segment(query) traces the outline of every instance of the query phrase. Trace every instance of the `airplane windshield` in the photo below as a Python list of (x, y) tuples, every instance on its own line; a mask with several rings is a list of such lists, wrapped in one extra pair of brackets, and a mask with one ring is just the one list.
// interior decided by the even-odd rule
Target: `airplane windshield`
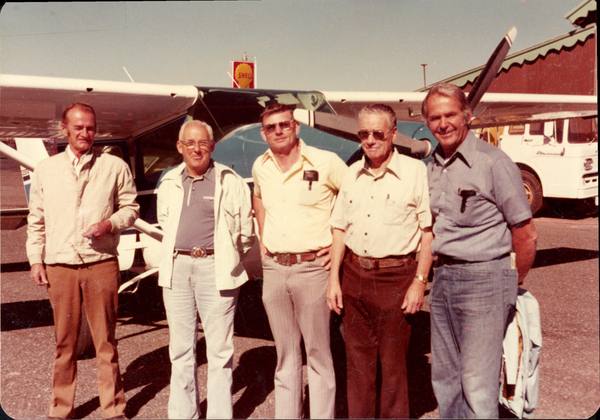
[(330, 113), (335, 113), (322, 93), (313, 91), (287, 91), (248, 89), (219, 89), (199, 87), (200, 96), (191, 113), (195, 119), (199, 119), (210, 123), (218, 128), (215, 132), (215, 140), (219, 140), (230, 132), (242, 126), (257, 123), (260, 115), (264, 108), (274, 101), (300, 109)]

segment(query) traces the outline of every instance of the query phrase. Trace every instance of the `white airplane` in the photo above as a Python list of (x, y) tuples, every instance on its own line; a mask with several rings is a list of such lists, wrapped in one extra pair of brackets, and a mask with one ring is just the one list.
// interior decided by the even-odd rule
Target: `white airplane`
[[(425, 159), (438, 143), (424, 124), (420, 111), (425, 92), (332, 92), (215, 88), (186, 85), (166, 85), (42, 77), (0, 74), (0, 137), (16, 138), (17, 151), (0, 142), (0, 153), (21, 164), (26, 191), (30, 170), (34, 169), (37, 162), (47, 156), (41, 138), (58, 139), (58, 149), (63, 151), (67, 143), (59, 129), (62, 110), (75, 101), (86, 102), (95, 108), (98, 129), (94, 145), (122, 157), (130, 166), (135, 178), (142, 215), (135, 225), (139, 232), (127, 231), (122, 235), (119, 249), (121, 270), (132, 269), (136, 249), (143, 250), (145, 265), (138, 270), (143, 272), (121, 286), (123, 291), (156, 272), (161, 231), (156, 228), (155, 187), (162, 170), (180, 163), (182, 159), (175, 148), (179, 127), (188, 118), (204, 120), (212, 126), (218, 143), (213, 155), (215, 160), (232, 167), (252, 185), (251, 168), (254, 160), (269, 147), (260, 136), (259, 114), (269, 102), (273, 100), (295, 106), (295, 119), (305, 124), (300, 135), (307, 144), (333, 151), (347, 162), (359, 150), (357, 113), (362, 107), (370, 103), (386, 103), (395, 110), (398, 118), (398, 147), (403, 153)], [(513, 27), (497, 47), (469, 94), (474, 117), (471, 123), (473, 128), (563, 118), (597, 115), (597, 98), (593, 96), (510, 94), (486, 93), (516, 35)], [(253, 273), (260, 276), (260, 265), (255, 255)]]

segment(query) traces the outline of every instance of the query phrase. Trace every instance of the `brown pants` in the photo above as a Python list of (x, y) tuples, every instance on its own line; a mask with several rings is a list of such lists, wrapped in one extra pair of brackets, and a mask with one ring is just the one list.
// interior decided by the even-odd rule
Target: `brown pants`
[(77, 374), (77, 363), (76, 344), (81, 322), (82, 304), (87, 317), (96, 351), (99, 395), (103, 418), (110, 418), (125, 415), (126, 402), (118, 364), (117, 344), (115, 334), (117, 318), (119, 271), (117, 258), (112, 258), (101, 262), (78, 265), (47, 265), (46, 270), (49, 283), (47, 291), (53, 311), (56, 335), (56, 354), (53, 367), (52, 392), (49, 417), (70, 418), (74, 416), (74, 404)]
[(401, 308), (406, 292), (414, 277), (416, 270), (416, 262), (410, 257), (408, 263), (401, 267), (374, 269), (364, 269), (357, 263), (353, 262), (348, 251), (344, 260), (342, 285), (344, 306), (343, 326), (347, 360), (347, 386), (348, 414), (350, 418), (374, 418), (376, 413), (376, 395), (377, 357), (380, 359), (382, 380), (380, 398), (380, 418), (409, 418), (409, 413), (406, 357), (410, 336), (410, 326), (406, 320)]

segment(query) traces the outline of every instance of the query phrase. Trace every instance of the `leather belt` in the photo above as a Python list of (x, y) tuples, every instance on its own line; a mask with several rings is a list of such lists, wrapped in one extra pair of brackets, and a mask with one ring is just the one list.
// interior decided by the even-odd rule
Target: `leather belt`
[(297, 253), (272, 253), (267, 250), (266, 255), (274, 259), (274, 261), (281, 265), (286, 266), (290, 266), (293, 264), (298, 264), (302, 262), (315, 261), (317, 257), (317, 252)]
[(400, 256), (392, 256), (384, 258), (374, 258), (358, 256), (358, 255), (351, 251), (350, 252), (352, 261), (359, 264), (362, 268), (367, 269), (375, 269), (384, 268), (399, 267), (403, 266), (409, 262), (409, 259), (415, 259), (416, 253), (414, 252), (406, 255)]
[(175, 251), (175, 255), (183, 255), (190, 256), (193, 258), (204, 258), (211, 255), (214, 255), (214, 249), (208, 249), (204, 247), (194, 247), (188, 250), (176, 249)]
[[(453, 265), (468, 264), (473, 263), (488, 262), (486, 261), (468, 261), (455, 258), (447, 256), (442, 254), (437, 254), (437, 261), (435, 265), (437, 267), (444, 265)], [(511, 253), (506, 253), (489, 261), (499, 260), (508, 257)]]

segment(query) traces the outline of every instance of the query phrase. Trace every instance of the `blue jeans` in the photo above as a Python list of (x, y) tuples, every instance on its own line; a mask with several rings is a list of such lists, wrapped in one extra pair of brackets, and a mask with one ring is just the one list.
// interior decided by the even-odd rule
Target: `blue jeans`
[(518, 289), (517, 269), (510, 269), (510, 257), (501, 259), (488, 262), (453, 265), (444, 265), (434, 269), (434, 279), (430, 297), (432, 368), (432, 384), (439, 407), (440, 418), (498, 418), (499, 381), (502, 355), (502, 343), (509, 313), (515, 306)]
[(232, 382), (234, 317), (239, 290), (216, 290), (214, 256), (192, 259), (191, 257), (178, 255), (174, 261), (172, 283), (172, 288), (163, 288), (163, 297), (170, 331), (169, 353), (172, 365), (168, 411), (169, 419), (199, 418), (198, 386), (196, 350), (197, 338), (197, 314), (199, 314), (205, 336), (208, 369), (207, 380), (207, 418), (232, 418), (233, 410), (231, 390)]

